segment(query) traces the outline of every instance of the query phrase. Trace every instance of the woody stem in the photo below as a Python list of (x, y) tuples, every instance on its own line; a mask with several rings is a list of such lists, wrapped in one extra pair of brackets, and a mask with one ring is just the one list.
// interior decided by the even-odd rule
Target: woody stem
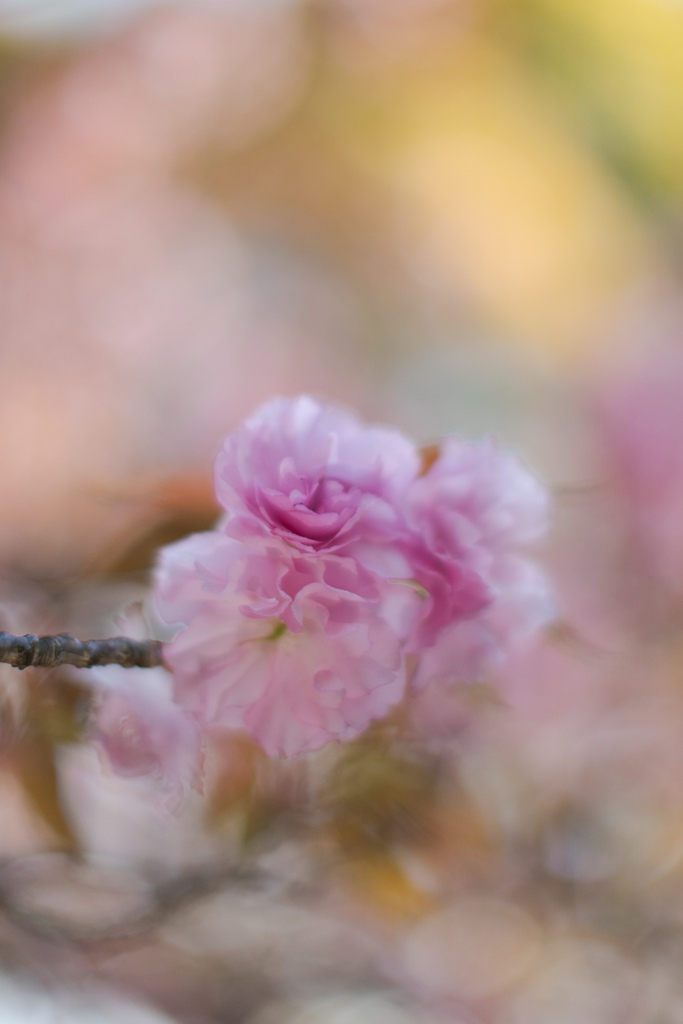
[(29, 634), (18, 636), (5, 632), (0, 632), (0, 661), (21, 669), (29, 667), (57, 667), (61, 665), (69, 665), (82, 668), (113, 664), (128, 668), (136, 667), (147, 668), (157, 667), (163, 665), (161, 641), (151, 640), (137, 640), (125, 637), (81, 641), (67, 633), (44, 636)]

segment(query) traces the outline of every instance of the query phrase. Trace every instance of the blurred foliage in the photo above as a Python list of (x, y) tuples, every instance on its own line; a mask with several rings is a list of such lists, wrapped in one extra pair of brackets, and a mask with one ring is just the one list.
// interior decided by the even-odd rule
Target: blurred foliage
[(317, 796), (331, 836), (345, 854), (387, 847), (402, 842), (427, 844), (433, 837), (433, 820), (436, 808), (436, 795), (440, 776), (438, 762), (431, 763), (422, 755), (411, 756), (372, 734), (350, 743), (343, 748), (330, 779)]
[(498, 28), (554, 89), (556, 96), (580, 132), (630, 188), (636, 198), (656, 207), (677, 200), (683, 187), (683, 147), (677, 127), (683, 115), (683, 73), (680, 56), (683, 40), (683, 13), (678, 4), (654, 0), (602, 0), (598, 3), (558, 0), (505, 0), (497, 5)]

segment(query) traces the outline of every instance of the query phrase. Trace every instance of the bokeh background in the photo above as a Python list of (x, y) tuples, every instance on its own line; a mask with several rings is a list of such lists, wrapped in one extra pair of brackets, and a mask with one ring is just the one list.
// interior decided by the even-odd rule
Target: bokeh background
[(0, 712), (0, 1021), (227, 1024), (675, 1024), (683, 1022), (683, 3), (667, 0), (0, 0), (0, 602), (4, 629), (97, 636), (135, 628), (155, 547), (214, 521), (210, 465), (223, 439), (261, 400), (306, 391), (355, 406), (370, 419), (395, 423), (428, 445), (446, 431), (495, 436), (524, 455), (554, 493), (554, 530), (542, 554), (558, 594), (557, 622), (487, 684), (418, 703), (349, 747), (290, 764), (271, 764), (246, 740), (228, 737), (207, 752), (206, 789), (169, 811), (153, 778), (121, 778), (87, 734), (91, 694), (83, 677), (2, 670)]

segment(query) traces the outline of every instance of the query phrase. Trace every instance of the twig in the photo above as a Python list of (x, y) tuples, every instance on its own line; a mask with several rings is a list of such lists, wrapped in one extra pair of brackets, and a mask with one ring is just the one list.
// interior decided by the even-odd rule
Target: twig
[(89, 946), (134, 940), (145, 935), (184, 907), (231, 886), (253, 889), (265, 885), (265, 880), (254, 871), (238, 867), (232, 867), (203, 874), (190, 874), (149, 889), (139, 910), (114, 923), (90, 926), (62, 919), (57, 915), (23, 906), (21, 902), (5, 883), (0, 884), (0, 913), (26, 933), (42, 939), (79, 946)]
[(137, 640), (125, 637), (80, 641), (68, 633), (40, 637), (33, 634), (18, 636), (5, 632), (0, 632), (0, 661), (21, 669), (29, 667), (44, 667), (53, 668), (62, 665), (70, 665), (80, 668), (114, 664), (127, 668), (140, 667), (145, 669), (163, 665), (161, 641), (151, 640)]
[(144, 938), (150, 931), (163, 924), (176, 913), (205, 898), (230, 889), (252, 893), (264, 892), (292, 899), (308, 899), (321, 893), (314, 880), (304, 884), (280, 883), (278, 878), (257, 865), (241, 863), (215, 866), (189, 871), (159, 883), (150, 885), (138, 909), (115, 922), (89, 925), (46, 911), (38, 910), (22, 903), (16, 880), (12, 878), (12, 866), (21, 867), (22, 857), (0, 866), (0, 916), (12, 922), (26, 934), (62, 944), (85, 947), (105, 946), (111, 943), (130, 942)]

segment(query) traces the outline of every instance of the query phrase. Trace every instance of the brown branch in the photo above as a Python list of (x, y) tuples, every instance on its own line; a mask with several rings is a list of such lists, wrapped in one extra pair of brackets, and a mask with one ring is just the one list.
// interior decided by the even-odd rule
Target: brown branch
[[(244, 864), (235, 864), (193, 871), (150, 886), (138, 909), (117, 922), (99, 925), (85, 925), (56, 914), (23, 905), (12, 884), (11, 871), (9, 880), (5, 878), (6, 868), (12, 868), (13, 864), (0, 865), (0, 913), (27, 934), (50, 941), (88, 947), (136, 940), (163, 923), (175, 913), (204, 898), (234, 887), (239, 890), (257, 892), (276, 886), (277, 880), (258, 867)], [(297, 886), (291, 886), (292, 896), (298, 895)], [(13, 863), (20, 865), (23, 857)], [(312, 887), (308, 887), (313, 892), (318, 892)]]
[(136, 667), (147, 668), (157, 667), (163, 665), (161, 641), (151, 640), (137, 640), (125, 637), (81, 641), (67, 633), (39, 637), (33, 634), (18, 636), (5, 632), (0, 632), (0, 661), (21, 669), (29, 667), (44, 667), (53, 668), (64, 664), (84, 668), (113, 664), (128, 668)]

